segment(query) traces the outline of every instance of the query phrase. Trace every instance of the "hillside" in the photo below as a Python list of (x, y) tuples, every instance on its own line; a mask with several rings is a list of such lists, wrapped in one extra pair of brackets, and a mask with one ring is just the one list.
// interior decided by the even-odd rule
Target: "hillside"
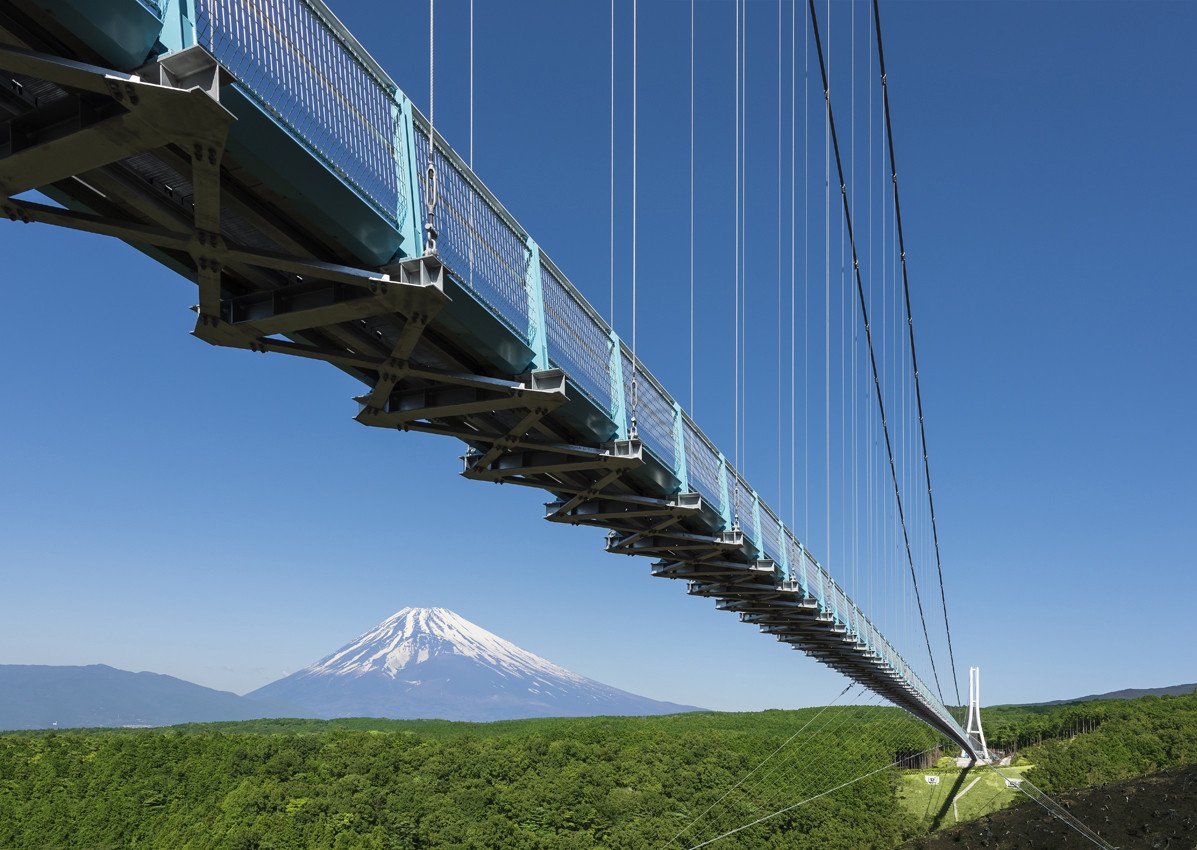
[[(1197, 766), (1187, 766), (1081, 791), (1062, 794), (1058, 798), (1075, 817), (1097, 829), (1099, 834), (1116, 847), (1191, 848), (1197, 840)], [(1086, 839), (1072, 831), (1035, 803), (1028, 801), (1015, 807), (986, 816), (975, 822), (943, 830), (930, 837), (917, 839), (904, 846), (910, 850), (1092, 850), (1093, 845)]]
[[(0, 847), (67, 847), (188, 846), (194, 848), (426, 848), (447, 847), (635, 850), (660, 846), (817, 715), (820, 709), (735, 714), (697, 713), (649, 717), (550, 718), (481, 723), (373, 719), (267, 720), (148, 729), (0, 734)], [(1197, 763), (1197, 699), (1196, 695), (1102, 702), (1029, 712), (994, 711), (1010, 735), (1044, 734), (1043, 743), (1021, 749), (1017, 771), (1054, 794)], [(986, 815), (1019, 799), (985, 778), (951, 807), (947, 793), (920, 785), (926, 773), (940, 772), (952, 784), (951, 768), (884, 771), (720, 843), (719, 847), (848, 850), (893, 847), (927, 834), (933, 824)], [(832, 734), (798, 739), (797, 754), (758, 772), (720, 822), (733, 825), (793, 803), (841, 772), (853, 778), (891, 759), (895, 748), (921, 750), (930, 742), (927, 731), (896, 709), (849, 707), (831, 723)], [(1038, 817), (1039, 808), (1020, 807), (959, 828), (957, 847), (1008, 847), (992, 843)], [(1149, 782), (1143, 797), (1113, 791), (1099, 802), (1107, 810), (1084, 818), (1100, 830), (1106, 816), (1127, 827), (1153, 823), (1158, 814)], [(1197, 843), (1197, 817), (1187, 825), (1173, 818), (1168, 829), (1189, 830), (1186, 847)], [(1080, 710), (1093, 731), (1075, 734)]]
[[(330, 721), (265, 721), (163, 730), (121, 730), (0, 735), (0, 847), (70, 847), (187, 846), (195, 850), (268, 847), (278, 850), (315, 847), (380, 848), (452, 847), (640, 850), (660, 846), (819, 711), (809, 709), (742, 714), (699, 713), (654, 717), (525, 720), (491, 724), (371, 720)], [(883, 772), (839, 795), (812, 803), (793, 818), (779, 819), (723, 846), (749, 848), (787, 835), (787, 847), (834, 850), (894, 844), (922, 830), (917, 820), (893, 803), (895, 778)], [(790, 764), (784, 797), (793, 801), (806, 781), (887, 761), (895, 741), (920, 750), (930, 741), (927, 731), (896, 709), (852, 707), (854, 737), (847, 748), (837, 735), (823, 736), (815, 757)], [(742, 823), (752, 809), (739, 808), (727, 816)], [(790, 841), (796, 822), (806, 838)]]

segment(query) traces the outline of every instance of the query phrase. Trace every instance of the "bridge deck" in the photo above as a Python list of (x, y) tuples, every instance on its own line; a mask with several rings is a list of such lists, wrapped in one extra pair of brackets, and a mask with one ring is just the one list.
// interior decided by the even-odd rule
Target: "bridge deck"
[[(653, 575), (687, 581), (689, 593), (705, 597), (902, 706), (970, 751), (974, 744), (901, 656), (612, 331), (528, 234), (425, 121), (379, 67), (318, 0), (290, 0), (267, 7), (252, 0), (196, 0), (194, 20), (183, 16), (174, 0), (54, 0), (72, 10), (69, 28), (39, 0), (0, 0), (0, 62), (15, 84), (0, 91), (0, 208), (9, 218), (54, 224), (119, 237), (197, 283), (200, 300), (195, 334), (210, 343), (323, 360), (351, 374), (364, 384), (359, 421), (368, 425), (443, 434), (466, 442), (466, 477), (542, 488), (551, 494), (547, 520), (606, 528), (609, 552), (651, 557)], [(438, 257), (419, 258), (426, 186), (421, 174), (430, 144), (435, 152), (440, 185)], [(639, 433), (629, 433), (627, 393), (634, 373), (640, 386)], [(63, 209), (14, 197), (38, 188)]]

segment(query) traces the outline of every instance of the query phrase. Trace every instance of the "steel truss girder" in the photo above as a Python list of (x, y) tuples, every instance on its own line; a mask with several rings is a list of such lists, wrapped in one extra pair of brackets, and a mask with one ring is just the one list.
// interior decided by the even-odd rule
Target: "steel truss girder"
[(768, 607), (761, 610), (749, 610), (735, 609), (741, 622), (761, 626), (787, 626), (796, 622), (795, 618), (813, 619), (818, 610), (817, 601), (808, 598), (805, 602), (801, 601), (789, 603), (784, 607), (780, 600), (773, 600)]
[(822, 630), (813, 622), (806, 623), (794, 622), (785, 624), (769, 625), (759, 625), (759, 630), (763, 633), (781, 637), (790, 637), (807, 639), (816, 645), (824, 644), (837, 646), (842, 643), (864, 647), (854, 634), (850, 634), (847, 629), (839, 625), (832, 626)]
[(743, 598), (774, 598), (779, 592), (775, 585), (754, 584), (747, 581), (713, 581), (689, 580), (687, 590), (690, 595), (716, 598), (720, 597)]
[[(653, 565), (652, 574), (657, 577), (680, 579), (717, 579), (738, 582), (750, 579), (775, 579), (775, 565), (770, 561), (758, 561), (746, 563), (722, 559), (713, 559), (698, 561), (660, 561)], [(774, 583), (771, 587), (774, 591), (781, 593)]]
[[(644, 462), (639, 441), (622, 441), (595, 447), (553, 441), (534, 434), (543, 419), (567, 401), (565, 374), (561, 369), (535, 370), (524, 380), (509, 380), (417, 368), (406, 362), (396, 361), (393, 366), (380, 372), (378, 384), (371, 393), (358, 399), (364, 405), (356, 419), (364, 424), (458, 437), (472, 446), (463, 458), (463, 476), (475, 480), (519, 483), (560, 491), (558, 477), (604, 470), (607, 474), (598, 489)], [(509, 424), (493, 425), (495, 413), (514, 413), (519, 417)], [(579, 490), (583, 496), (594, 488)]]
[[(448, 300), (440, 274), (430, 273), (422, 261), (412, 260), (396, 265), (385, 278), (359, 284), (322, 280), (315, 280), (217, 301), (216, 314), (206, 312), (201, 305), (194, 335), (213, 344), (298, 355), (356, 365), (385, 373), (405, 373), (411, 365), (394, 355), (406, 356), (419, 338), (424, 328)], [(345, 357), (291, 341), (267, 339), (273, 335), (292, 334), (382, 315), (399, 315), (406, 319), (398, 344), (390, 358)]]
[[(729, 566), (737, 568), (750, 561), (746, 558), (737, 561), (733, 556), (745, 551), (745, 539), (739, 530), (717, 532), (715, 535), (694, 533), (670, 527), (676, 522), (665, 521), (634, 532), (624, 533), (615, 530), (608, 537), (607, 546), (608, 552), (630, 555), (665, 556), (665, 560), (680, 563), (697, 563), (725, 557)], [(693, 512), (697, 513), (701, 507), (700, 501)], [(654, 575), (656, 571), (658, 565), (654, 565)]]
[[(581, 474), (604, 473), (603, 480), (611, 481), (644, 463), (639, 445), (629, 446), (629, 441), (618, 441), (590, 450), (585, 456), (574, 449), (568, 452), (558, 452), (551, 449), (526, 449), (505, 446), (502, 440), (494, 443), (489, 451), (468, 453), (463, 459), (465, 464), (463, 475), (469, 479), (502, 483), (506, 482), (526, 484), (557, 492), (561, 477)], [(510, 432), (509, 443), (514, 441), (516, 433), (532, 424), (525, 418)]]
[[(536, 422), (565, 401), (563, 375), (557, 370), (531, 374), (528, 381), (503, 380), (479, 375), (435, 371), (397, 360), (393, 367), (380, 373), (378, 382), (370, 394), (357, 398), (363, 406), (357, 420), (370, 426), (429, 431), (471, 440), (476, 438), (519, 442)], [(479, 414), (526, 410), (522, 423), (498, 433), (487, 433), (464, 421)]]
[(394, 283), (389, 276), (373, 271), (307, 258), (300, 258), (281, 253), (248, 248), (204, 232), (202, 236), (133, 221), (120, 220), (20, 199), (9, 198), (0, 200), (0, 212), (11, 220), (26, 223), (44, 223), (115, 238), (135, 244), (190, 253), (194, 250), (223, 267), (235, 264), (366, 287), (374, 283)]
[[(467, 425), (441, 425), (416, 422), (399, 426), (401, 430), (412, 431), (459, 438), (472, 443), (492, 444), (502, 442), (510, 447), (549, 452), (567, 456), (591, 458), (603, 450), (573, 444), (554, 442), (542, 439), (518, 438), (509, 438), (506, 431), (500, 434), (481, 431)], [(565, 488), (553, 487), (556, 492), (572, 492)]]
[(668, 527), (680, 521), (684, 513), (673, 516), (669, 516), (645, 530), (624, 534), (613, 532), (608, 538), (607, 551), (617, 554), (658, 556), (663, 555), (674, 555), (679, 558), (685, 558), (687, 553), (706, 553), (706, 559), (718, 554), (736, 551), (736, 547), (720, 543), (717, 538)]
[(702, 512), (702, 497), (694, 493), (680, 494), (664, 499), (634, 496), (606, 491), (621, 476), (623, 470), (612, 470), (591, 487), (571, 494), (571, 498), (546, 504), (546, 519), (554, 522), (605, 527), (615, 531), (630, 535), (642, 530), (645, 520), (671, 520), (675, 522)]
[[(222, 269), (220, 169), (227, 135), (235, 117), (218, 102), (220, 67), (207, 52), (197, 47), (166, 59), (187, 74), (158, 73), (166, 85), (9, 45), (0, 45), (0, 68), (54, 83), (66, 89), (66, 99), (36, 108), (7, 122), (8, 155), (0, 159), (0, 211), (11, 219), (25, 222), (38, 221), (114, 236), (133, 242), (174, 248), (190, 255), (195, 265), (202, 311), (214, 313), (219, 303)], [(85, 181), (86, 175), (131, 156), (159, 149), (172, 144), (186, 152), (191, 168), (194, 209), (192, 234), (14, 200), (12, 196), (73, 178)], [(77, 111), (53, 127), (45, 126), (48, 112), (63, 109), (62, 103), (74, 104)], [(13, 131), (40, 125), (42, 131), (32, 137), (14, 138)], [(191, 85), (206, 79), (208, 86)], [(185, 80), (186, 89), (174, 85)]]
[[(295, 333), (314, 328), (391, 313), (409, 315), (414, 311), (413, 301), (417, 299), (406, 285), (370, 284), (369, 289), (335, 282), (316, 281), (296, 284), (262, 292), (255, 292), (222, 301), (220, 318), (234, 329), (255, 338)], [(418, 300), (421, 306), (429, 299), (420, 291)]]
[(597, 451), (589, 458), (579, 458), (575, 456), (563, 456), (551, 451), (512, 450), (504, 453), (488, 464), (483, 464), (475, 460), (475, 455), (466, 455), (465, 460), (466, 465), (463, 475), (472, 480), (499, 482), (516, 477), (527, 479), (537, 476), (552, 476), (607, 469), (614, 465), (633, 469), (632, 464), (626, 460), (602, 451)]
[(393, 393), (383, 409), (367, 407), (358, 418), (362, 423), (383, 427), (402, 427), (412, 422), (425, 421), (432, 422), (481, 414), (512, 410), (527, 410), (529, 416), (539, 420), (556, 404), (551, 395), (519, 386), (509, 389), (483, 389), (451, 383), (400, 390)]
[(353, 352), (343, 348), (327, 348), (304, 341), (276, 338), (278, 334), (298, 334), (317, 329), (327, 330), (343, 323), (371, 316), (396, 315), (406, 319), (399, 348), (406, 352), (405, 338), (412, 327), (420, 329), (414, 336), (417, 340), (429, 317), (436, 314), (447, 301), (437, 262), (431, 270), (419, 260), (409, 260), (391, 267), (382, 276), (361, 270), (358, 284), (318, 279), (242, 297), (218, 300), (209, 314), (201, 303), (193, 335), (214, 345), (285, 354), (324, 361), (348, 369), (375, 371), (402, 367), (402, 361)]
[(756, 622), (743, 619), (748, 616), (778, 616), (779, 612), (814, 612), (818, 610), (817, 600), (812, 597), (806, 597), (796, 594), (794, 599), (787, 598), (786, 594), (780, 592), (777, 598), (766, 602), (755, 600), (738, 600), (734, 599), (718, 600), (716, 604), (717, 609), (739, 614), (742, 620), (746, 622)]
[[(0, 159), (0, 195), (9, 196), (74, 177), (132, 155), (173, 143), (195, 151), (197, 162), (217, 164), (234, 117), (201, 87), (188, 90), (146, 82), (140, 77), (0, 43), (0, 69), (56, 84), (76, 94), (67, 97), (88, 98), (98, 106), (94, 121), (80, 120), (46, 135), (44, 140), (28, 139), (16, 151)], [(36, 110), (13, 121), (37, 121)], [(203, 191), (197, 189), (197, 209)]]

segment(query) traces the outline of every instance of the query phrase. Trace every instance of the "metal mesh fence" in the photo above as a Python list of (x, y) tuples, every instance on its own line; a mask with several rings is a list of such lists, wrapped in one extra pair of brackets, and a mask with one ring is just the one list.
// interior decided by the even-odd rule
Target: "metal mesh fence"
[(691, 488), (695, 490), (713, 505), (721, 512), (725, 509), (725, 496), (721, 482), (719, 467), (720, 462), (718, 453), (689, 420), (684, 420), (683, 433), (683, 447), (686, 455), (687, 471)]
[[(435, 223), (438, 233), (438, 250), (443, 261), (486, 303), (496, 311), (522, 340), (529, 342), (529, 300), (527, 276), (531, 255), (526, 239), (509, 224), (501, 213), (477, 188), (473, 179), (448, 156), (438, 141), (435, 160), (438, 188), (438, 200)], [(419, 121), (415, 135), (416, 163), (420, 173), (419, 185), (422, 210), (427, 208), (428, 190), (426, 168), (428, 160), (428, 127)]]
[(578, 291), (564, 281), (543, 261), (540, 267), (549, 358), (553, 364), (563, 369), (588, 396), (607, 412), (612, 412), (612, 383), (609, 365), (611, 349), (614, 343), (604, 323), (594, 317), (586, 307)]
[(808, 550), (804, 549), (807, 575), (810, 583), (809, 591), (827, 607), (832, 603), (829, 597), (829, 584), (830, 578), (813, 557)]
[(858, 621), (858, 613), (853, 604), (841, 587), (833, 582), (833, 592), (836, 597), (836, 608), (838, 617), (841, 623), (846, 626), (849, 632), (857, 631)]
[(783, 550), (781, 544), (781, 526), (779, 521), (767, 507), (762, 503), (760, 510), (761, 536), (761, 545), (765, 555), (780, 564), (783, 560)]
[(678, 468), (674, 430), (675, 409), (670, 398), (651, 376), (641, 367), (638, 379), (638, 390), (639, 402), (637, 414), (640, 435), (645, 445), (657, 455), (672, 471)]
[[(671, 469), (677, 469), (673, 433), (673, 409), (672, 404), (641, 364), (636, 373), (636, 382), (638, 401), (636, 412), (638, 435), (646, 447), (659, 459)], [(629, 353), (626, 349), (621, 352), (622, 376), (626, 407), (630, 421), (633, 411), (633, 363)]]
[(238, 80), (243, 90), (382, 214), (401, 228), (408, 206), (399, 202), (408, 189), (401, 153), (405, 148), (399, 109), (392, 85), (376, 76), (315, 5), (304, 0), (195, 0), (197, 42), (209, 50)]

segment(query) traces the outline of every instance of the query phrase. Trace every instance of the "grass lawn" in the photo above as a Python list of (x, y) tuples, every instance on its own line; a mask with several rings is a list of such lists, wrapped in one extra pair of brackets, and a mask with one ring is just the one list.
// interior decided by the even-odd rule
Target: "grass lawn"
[[(929, 822), (939, 819), (938, 826), (943, 827), (970, 820), (1003, 808), (1022, 797), (1017, 789), (1006, 787), (1004, 778), (987, 767), (977, 766), (969, 770), (957, 789), (957, 784), (963, 770), (953, 766), (903, 771), (900, 778), (899, 801), (911, 812)], [(1010, 778), (1022, 776), (1032, 765), (999, 768)], [(923, 777), (934, 774), (939, 777), (939, 785), (929, 785)], [(950, 796), (954, 790), (955, 806)]]

